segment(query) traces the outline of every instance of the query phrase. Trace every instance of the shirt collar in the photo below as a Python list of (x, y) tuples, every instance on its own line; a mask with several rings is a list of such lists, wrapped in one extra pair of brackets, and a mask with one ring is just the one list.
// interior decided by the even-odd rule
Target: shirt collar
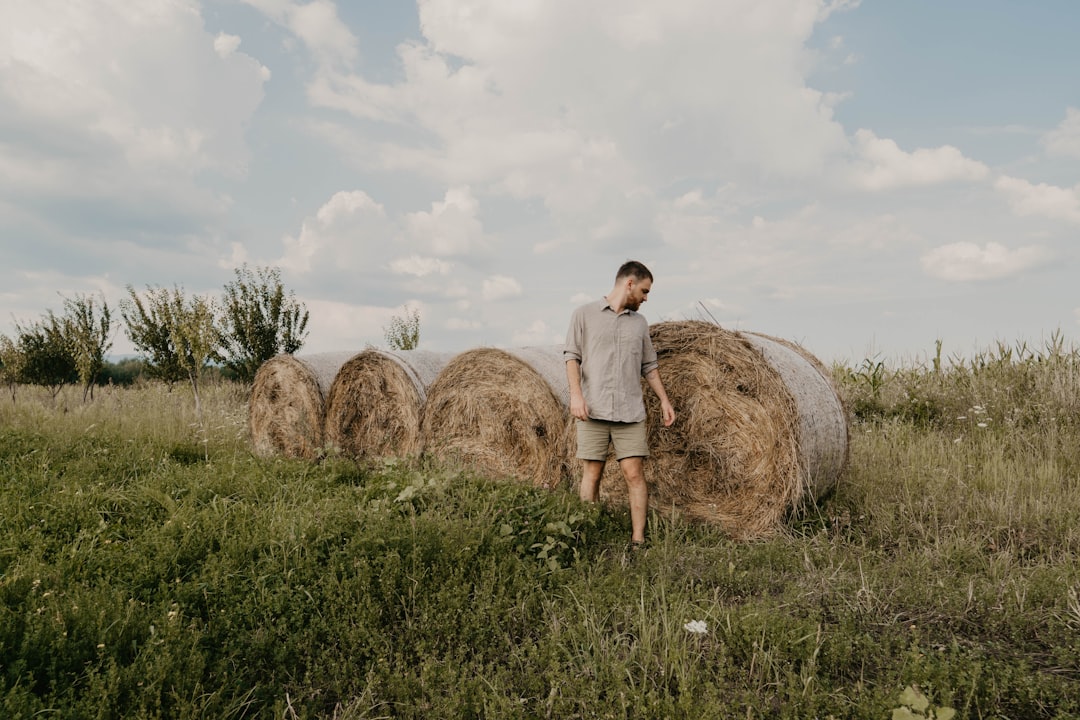
[[(614, 308), (610, 304), (605, 295), (599, 302), (599, 304), (601, 311), (610, 309), (614, 313)], [(617, 315), (625, 314), (635, 312), (627, 308), (623, 308), (623, 310), (619, 313)]]

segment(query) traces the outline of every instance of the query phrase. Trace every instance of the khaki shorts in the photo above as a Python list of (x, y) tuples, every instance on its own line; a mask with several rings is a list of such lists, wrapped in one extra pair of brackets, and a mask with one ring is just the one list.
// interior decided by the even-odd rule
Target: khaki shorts
[(648, 457), (649, 453), (645, 421), (629, 423), (591, 419), (584, 421), (576, 420), (577, 446), (577, 459), (603, 461), (607, 458), (609, 445), (614, 445), (616, 459), (621, 460), (628, 457)]

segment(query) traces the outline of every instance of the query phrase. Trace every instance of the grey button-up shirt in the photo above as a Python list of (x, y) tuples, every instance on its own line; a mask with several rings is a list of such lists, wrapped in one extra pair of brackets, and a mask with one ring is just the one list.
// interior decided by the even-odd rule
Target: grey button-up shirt
[(595, 419), (622, 422), (638, 422), (644, 420), (646, 416), (640, 379), (658, 366), (656, 353), (651, 342), (647, 320), (637, 312), (625, 309), (617, 315), (605, 299), (586, 304), (576, 309), (572, 316), (564, 347), (564, 361), (575, 360), (580, 361), (582, 391), (590, 416)]

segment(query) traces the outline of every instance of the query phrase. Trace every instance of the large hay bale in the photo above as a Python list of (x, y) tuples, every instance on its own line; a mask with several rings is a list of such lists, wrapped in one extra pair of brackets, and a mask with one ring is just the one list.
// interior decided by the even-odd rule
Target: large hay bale
[(846, 410), (830, 373), (821, 361), (801, 345), (791, 341), (759, 333), (742, 334), (762, 352), (768, 363), (780, 373), (785, 385), (794, 398), (799, 416), (799, 439), (800, 459), (804, 475), (808, 480), (806, 487), (808, 494), (807, 501), (823, 497), (833, 490), (837, 481), (846, 467), (849, 456), (849, 429)]
[(265, 362), (256, 373), (249, 403), (249, 430), (255, 454), (266, 456), (277, 454), (285, 456), (312, 459), (318, 456), (324, 446), (325, 397), (338, 370), (356, 352), (342, 351), (299, 356), (281, 354)]
[(428, 388), (451, 358), (451, 354), (417, 350), (397, 351), (369, 349), (354, 356), (339, 369), (326, 398), (326, 440), (348, 456), (356, 458), (400, 457), (420, 453), (420, 416)]
[(480, 348), (460, 353), (449, 362), (429, 388), (421, 419), (421, 440), (425, 453), (456, 460), (494, 477), (509, 477), (541, 487), (554, 487), (563, 479), (565, 470), (565, 450), (563, 446), (568, 415), (569, 394), (561, 347), (530, 347), (508, 350)]
[[(732, 536), (743, 540), (773, 533), (788, 514), (812, 493), (821, 493), (836, 481), (847, 453), (846, 420), (833, 389), (813, 366), (798, 353), (759, 336), (751, 337), (699, 321), (655, 323), (649, 330), (658, 355), (660, 373), (678, 416), (672, 428), (662, 428), (658, 401), (644, 383), (651, 454), (645, 470), (650, 487), (650, 506), (662, 511), (677, 511), (688, 518), (718, 523)], [(608, 462), (601, 484), (601, 497), (608, 503), (625, 504), (627, 489), (614, 460)]]

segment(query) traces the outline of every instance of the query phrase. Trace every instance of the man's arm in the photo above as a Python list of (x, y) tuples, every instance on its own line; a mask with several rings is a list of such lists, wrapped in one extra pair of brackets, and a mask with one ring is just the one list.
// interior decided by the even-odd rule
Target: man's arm
[(584, 399), (581, 384), (580, 361), (575, 359), (570, 359), (566, 361), (566, 370), (570, 393), (570, 411), (572, 416), (580, 420), (588, 420), (588, 409)]
[(675, 412), (666, 393), (666, 391), (661, 380), (658, 369), (654, 368), (647, 373), (645, 377), (647, 382), (660, 401), (664, 427), (669, 427), (675, 422)]

